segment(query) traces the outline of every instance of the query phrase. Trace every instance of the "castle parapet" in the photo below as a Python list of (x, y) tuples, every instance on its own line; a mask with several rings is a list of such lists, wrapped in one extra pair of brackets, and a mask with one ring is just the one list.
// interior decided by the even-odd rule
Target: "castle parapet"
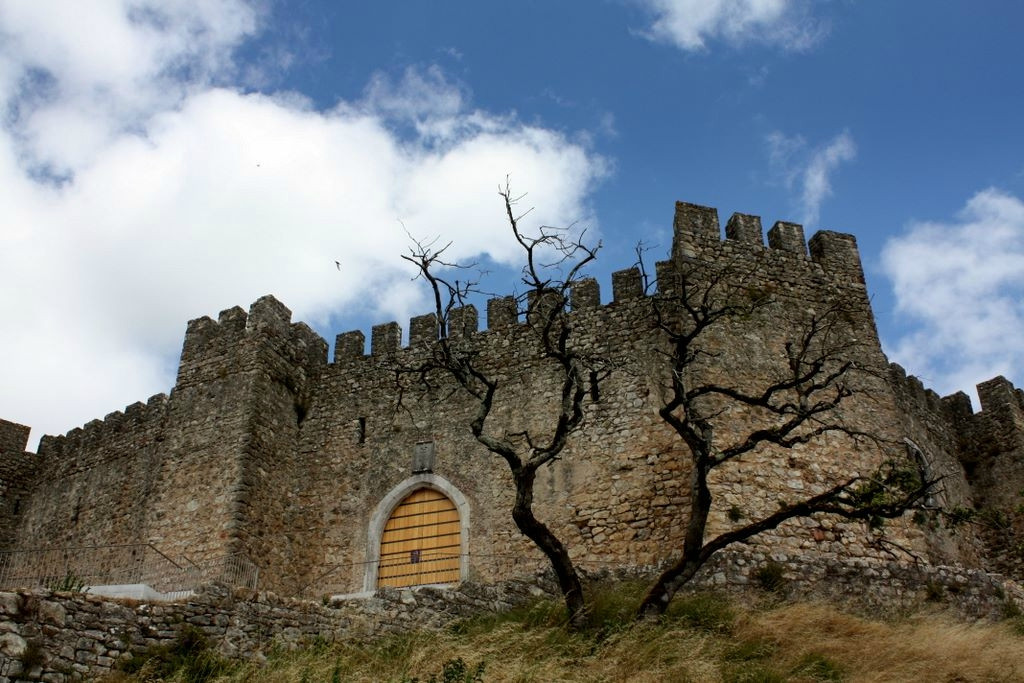
[(373, 326), (371, 333), (371, 355), (375, 357), (383, 357), (397, 352), (401, 347), (401, 340), (402, 330), (396, 321)]
[(982, 408), (975, 413), (970, 398), (962, 391), (940, 398), (934, 391), (925, 388), (918, 378), (907, 374), (899, 364), (890, 363), (890, 383), (906, 409), (917, 415), (931, 413), (953, 427), (960, 442), (959, 459), (974, 466), (995, 454), (1011, 452), (1017, 449), (1024, 449), (1024, 391), (1016, 388), (1005, 377), (999, 376), (976, 385)]
[(353, 330), (336, 335), (334, 354), (334, 362), (338, 362), (346, 359), (363, 356), (365, 348), (365, 336), (362, 331), (357, 330)]
[(564, 311), (566, 302), (561, 292), (554, 289), (545, 289), (541, 290), (530, 290), (527, 294), (527, 321), (533, 324), (542, 324), (553, 313), (559, 310)]
[(944, 415), (950, 407), (948, 402), (941, 398), (935, 391), (926, 388), (919, 378), (912, 375), (908, 375), (902, 366), (896, 363), (890, 363), (889, 368), (891, 386), (914, 404), (935, 414)]
[[(779, 220), (767, 233), (768, 255), (777, 254), (793, 255), (806, 259), (809, 251), (811, 261), (820, 265), (822, 270), (852, 283), (864, 284), (863, 271), (855, 237), (853, 235), (826, 230), (818, 232), (805, 242), (803, 226)], [(718, 211), (714, 208), (677, 201), (673, 226), (673, 241), (672, 256), (675, 261), (701, 257), (714, 259), (723, 242), (719, 229)], [(730, 217), (725, 229), (725, 241), (764, 248), (764, 238), (760, 216), (736, 213)]]
[(95, 419), (80, 427), (72, 429), (64, 435), (46, 435), (41, 438), (38, 450), (40, 456), (48, 458), (60, 458), (92, 444), (107, 442), (115, 433), (137, 429), (142, 425), (151, 425), (159, 423), (166, 417), (168, 406), (168, 394), (160, 393), (150, 397), (146, 403), (136, 402), (128, 406), (123, 411), (115, 411), (106, 415), (103, 420)]
[(269, 330), (281, 334), (286, 334), (291, 324), (291, 310), (270, 294), (259, 298), (251, 305), (246, 326), (248, 330)]
[(864, 284), (864, 278), (856, 238), (850, 234), (827, 231), (820, 231), (811, 237), (808, 243), (812, 260), (820, 264), (827, 270), (837, 272), (848, 272), (854, 281)]
[(26, 451), (30, 433), (30, 427), (0, 419), (0, 457), (3, 457), (14, 454), (19, 455)]
[(982, 410), (997, 412), (1019, 413), (1024, 407), (1024, 391), (1015, 388), (1011, 382), (1001, 375), (976, 385)]
[(726, 238), (735, 241), (763, 246), (764, 242), (761, 220), (759, 216), (735, 213), (730, 218), (726, 226)]
[(962, 424), (973, 415), (973, 410), (970, 398), (963, 390), (950, 395), (941, 398), (942, 402), (954, 419), (957, 424)]
[(477, 332), (479, 328), (479, 315), (475, 306), (470, 304), (460, 307), (454, 308), (449, 312), (448, 329), (449, 338), (455, 339), (466, 338)]
[(572, 284), (570, 294), (570, 306), (573, 311), (592, 309), (597, 309), (600, 305), (600, 292), (599, 283), (593, 278), (588, 277), (580, 279)]
[(643, 288), (642, 277), (639, 269), (636, 267), (618, 271), (612, 273), (613, 301), (620, 302), (638, 298), (643, 295)]
[(202, 381), (212, 372), (223, 375), (232, 364), (241, 346), (248, 339), (272, 340), (272, 347), (291, 362), (310, 368), (327, 362), (327, 343), (304, 322), (291, 323), (291, 310), (271, 295), (259, 297), (251, 306), (248, 312), (237, 306), (220, 311), (217, 322), (206, 316), (189, 321), (183, 345), (176, 383), (178, 387)]
[(665, 296), (676, 294), (680, 291), (680, 278), (674, 261), (660, 261), (655, 264), (656, 280), (657, 291), (660, 295)]
[(977, 388), (982, 410), (980, 416), (987, 432), (987, 437), (1004, 452), (1024, 447), (1024, 391), (1016, 388), (1004, 376), (998, 376), (985, 382), (978, 384)]
[(672, 255), (674, 259), (695, 257), (701, 246), (720, 242), (720, 227), (717, 209), (713, 208), (684, 202), (676, 202), (673, 226), (673, 242)]
[(409, 347), (421, 346), (435, 342), (439, 339), (439, 328), (437, 316), (433, 313), (423, 315), (414, 317), (410, 320), (409, 335)]
[(771, 249), (793, 253), (805, 257), (807, 253), (807, 247), (804, 234), (803, 225), (778, 220), (768, 232), (768, 244)]
[(218, 317), (218, 323), (223, 330), (233, 332), (239, 334), (245, 331), (247, 324), (248, 315), (246, 311), (238, 306), (221, 311)]
[(499, 297), (489, 299), (487, 303), (487, 325), (490, 330), (505, 328), (514, 325), (518, 320), (518, 308), (515, 297), (509, 296)]

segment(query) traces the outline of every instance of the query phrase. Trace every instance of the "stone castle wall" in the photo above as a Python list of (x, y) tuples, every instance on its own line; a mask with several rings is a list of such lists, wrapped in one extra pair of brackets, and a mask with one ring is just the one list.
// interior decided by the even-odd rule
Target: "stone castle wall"
[[(321, 566), (338, 566), (329, 585), (341, 591), (359, 590), (372, 543), (365, 535), (376, 503), (412, 473), (412, 456), (418, 443), (429, 442), (437, 447), (434, 472), (448, 479), (470, 499), (473, 512), (470, 545), (476, 577), (494, 580), (513, 563), (542, 565), (537, 552), (510, 523), (511, 483), (505, 464), (474, 441), (467, 432), (473, 409), (452, 386), (439, 385), (434, 395), (396, 405), (393, 364), (413, 366), (432, 340), (412, 334), (410, 348), (399, 349), (394, 324), (375, 327), (372, 355), (362, 356), (361, 343), (345, 344), (351, 335), (339, 336), (334, 364), (325, 367), (303, 430), (299, 449), (315, 462), (322, 479), (303, 482), (311, 507), (308, 545), (325, 549)], [(541, 475), (536, 500), (538, 516), (559, 535), (582, 566), (653, 565), (668, 559), (665, 549), (679, 547), (689, 501), (687, 453), (656, 413), (661, 378), (651, 311), (652, 299), (643, 293), (639, 271), (615, 273), (612, 301), (602, 307), (595, 283), (581, 283), (587, 294), (572, 310), (573, 344), (596, 356), (615, 359), (616, 369), (600, 387), (600, 399), (588, 404), (586, 426), (572, 438), (564, 456)], [(780, 303), (757, 318), (721, 328), (711, 340), (719, 366), (708, 372), (727, 372), (737, 384), (755, 386), (779, 367), (783, 346), (792, 331), (783, 323), (788, 313), (834, 296), (862, 314), (855, 321), (855, 334), (868, 342), (856, 347), (865, 366), (885, 365), (875, 334), (855, 248), (846, 235), (816, 239), (815, 260), (808, 256), (802, 239), (767, 249), (750, 241), (720, 240), (714, 215), (687, 216), (682, 206), (678, 241), (701, 235), (694, 227), (715, 220), (714, 239), (695, 240), (686, 248), (706, 262), (726, 262), (766, 288), (775, 286)], [(711, 532), (717, 532), (774, 510), (780, 500), (814, 495), (855, 471), (870, 472), (881, 462), (878, 451), (838, 437), (784, 455), (765, 449), (718, 474)], [(530, 328), (510, 317), (499, 299), (488, 308), (488, 330), (473, 335), (474, 348), (502, 374), (504, 391), (493, 418), (495, 430), (541, 429), (554, 386), (540, 365)], [(793, 524), (754, 542), (832, 557), (883, 555), (860, 526), (826, 522), (824, 527)], [(844, 408), (856, 425), (896, 425), (892, 395), (885, 383), (864, 377), (874, 388)], [(922, 533), (910, 526), (892, 531), (901, 540), (924, 551)], [(662, 288), (670, 279), (672, 263), (658, 264)], [(729, 521), (732, 509), (738, 509), (744, 519)], [(743, 217), (746, 226), (760, 228), (753, 217)]]
[[(468, 577), (489, 581), (544, 566), (537, 550), (512, 526), (508, 467), (474, 441), (467, 428), (475, 407), (447, 380), (427, 392), (397, 391), (394, 370), (423, 358), (438, 334), (431, 315), (412, 319), (407, 349), (395, 322), (373, 328), (369, 356), (361, 332), (340, 334), (330, 363), (325, 342), (272, 297), (263, 297), (247, 311), (237, 308), (189, 322), (174, 390), (61, 436), (43, 438), (38, 456), (26, 455), (16, 427), (1, 429), (4, 466), (28, 493), (16, 513), (8, 510), (4, 530), (18, 548), (149, 542), (172, 557), (204, 562), (241, 554), (261, 566), (261, 585), (289, 595), (363, 591), (376, 550), (370, 531), (389, 495), (428, 476), (416, 454), (427, 454), (429, 475), (464, 497)], [(887, 363), (879, 345), (855, 241), (850, 235), (821, 231), (806, 244), (800, 225), (776, 222), (764, 241), (758, 217), (734, 215), (721, 234), (715, 210), (681, 203), (676, 206), (672, 259), (656, 265), (660, 295), (671, 295), (679, 270), (697, 267), (735, 278), (774, 297), (775, 305), (718, 327), (707, 340), (714, 357), (701, 368), (703, 376), (757, 388), (786, 364), (784, 349), (810, 311), (837, 302), (846, 312), (847, 353), (859, 366), (854, 395), (842, 407), (844, 421), (899, 447), (897, 452), (835, 434), (787, 452), (759, 449), (716, 474), (711, 533), (774, 510), (779, 502), (812, 495), (855, 473), (868, 474), (886, 457), (919, 452), (923, 467), (943, 477), (945, 504), (968, 507), (978, 502), (971, 481), (1016, 480), (988, 462), (1020, 441), (1019, 394), (974, 416), (959, 397), (939, 399)], [(612, 371), (586, 403), (586, 420), (558, 461), (541, 471), (535, 507), (584, 568), (658, 565), (679, 546), (689, 499), (689, 455), (657, 415), (665, 374), (650, 310), (655, 299), (645, 291), (639, 270), (614, 273), (611, 300), (603, 305), (596, 281), (578, 282), (572, 297), (573, 345), (609, 360)], [(484, 331), (473, 308), (457, 311), (451, 330), (502, 383), (489, 428), (513, 432), (527, 427), (543, 432), (558, 395), (553, 376), (538, 352), (532, 329), (518, 320), (515, 301), (503, 297), (489, 301)], [(753, 540), (750, 546), (831, 560), (890, 558), (894, 551), (861, 525), (803, 519)], [(983, 565), (983, 549), (968, 527), (952, 532), (900, 520), (888, 528), (893, 541), (933, 561)], [(1001, 435), (965, 476), (962, 451), (994, 430)], [(738, 409), (719, 427), (725, 435), (739, 436), (757, 417)], [(39, 462), (30, 475), (21, 462)]]
[(29, 483), (34, 475), (37, 459), (33, 454), (25, 453), (30, 431), (29, 427), (0, 419), (0, 547), (11, 547), (14, 543), (14, 531), (21, 513), (21, 508), (27, 497)]
[(976, 524), (986, 545), (986, 565), (997, 571), (1014, 576), (1024, 575), (1024, 393), (1001, 376), (978, 385), (978, 391), (982, 410), (964, 422), (964, 457), (968, 479), (974, 492), (977, 512)]

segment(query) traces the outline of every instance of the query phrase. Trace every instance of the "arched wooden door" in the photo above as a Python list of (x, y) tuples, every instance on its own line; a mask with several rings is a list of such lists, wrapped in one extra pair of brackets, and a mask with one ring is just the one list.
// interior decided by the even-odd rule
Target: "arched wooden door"
[(385, 526), (381, 539), (378, 586), (401, 587), (429, 584), (456, 583), (460, 577), (461, 528), (458, 512), (453, 502), (442, 493), (431, 488), (421, 488), (408, 495), (393, 511)]

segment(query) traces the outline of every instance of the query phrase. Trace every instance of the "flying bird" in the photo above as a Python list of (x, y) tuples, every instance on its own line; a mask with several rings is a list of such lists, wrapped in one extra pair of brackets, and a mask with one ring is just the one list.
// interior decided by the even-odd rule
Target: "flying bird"
[(336, 267), (340, 272), (340, 262), (336, 260), (335, 261)]

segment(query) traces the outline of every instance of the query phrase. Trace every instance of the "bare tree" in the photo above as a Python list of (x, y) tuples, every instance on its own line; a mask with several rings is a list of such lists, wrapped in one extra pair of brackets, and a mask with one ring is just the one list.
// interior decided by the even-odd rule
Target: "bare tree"
[[(691, 258), (678, 260), (671, 272), (661, 273), (660, 292), (651, 298), (651, 313), (662, 342), (653, 373), (663, 380), (659, 417), (676, 432), (690, 457), (690, 500), (684, 535), (678, 557), (653, 582), (639, 608), (640, 618), (662, 614), (674, 596), (716, 552), (799, 517), (828, 514), (877, 524), (879, 520), (898, 517), (910, 508), (922, 504), (935, 482), (922, 480), (912, 463), (891, 454), (898, 452), (876, 433), (856, 429), (843, 416), (848, 400), (871, 383), (875, 371), (860, 359), (868, 357), (856, 332), (856, 317), (870, 312), (857, 310), (842, 300), (818, 302), (814, 310), (806, 309), (807, 303), (785, 302), (757, 281), (755, 265), (727, 262), (710, 263)], [(883, 463), (872, 475), (851, 476), (814, 495), (795, 502), (781, 502), (778, 510), (709, 539), (707, 522), (715, 498), (708, 475), (737, 461), (742, 456), (767, 449), (776, 457), (801, 445), (815, 446), (831, 434), (841, 434), (849, 440), (879, 449)], [(774, 344), (760, 350), (760, 354), (775, 354), (771, 370), (758, 379), (734, 379), (719, 363), (722, 338), (735, 339), (737, 329), (751, 324), (751, 318), (758, 318), (763, 330), (775, 327)]]
[(580, 352), (572, 343), (572, 325), (566, 310), (572, 285), (579, 280), (582, 269), (595, 259), (600, 246), (586, 246), (581, 235), (575, 236), (568, 230), (543, 226), (536, 235), (528, 235), (519, 227), (523, 216), (516, 213), (517, 202), (523, 197), (513, 197), (507, 184), (500, 191), (510, 229), (525, 258), (521, 276), (527, 292), (516, 298), (518, 311), (526, 310), (526, 326), (537, 344), (540, 360), (557, 378), (561, 393), (544, 426), (509, 432), (492, 423), (492, 409), (506, 387), (501, 373), (487, 368), (471, 348), (448, 335), (454, 311), (465, 304), (468, 297), (478, 292), (478, 280), (448, 277), (472, 269), (445, 261), (444, 255), (450, 244), (437, 248), (430, 243), (416, 242), (404, 259), (415, 265), (419, 276), (431, 287), (438, 326), (438, 342), (433, 348), (430, 358), (412, 371), (420, 383), (429, 383), (432, 374), (439, 371), (449, 375), (476, 406), (469, 429), (477, 442), (506, 462), (514, 480), (515, 494), (512, 517), (517, 526), (547, 557), (555, 574), (567, 608), (571, 627), (581, 627), (586, 617), (581, 579), (564, 543), (536, 515), (533, 508), (537, 470), (559, 458), (570, 435), (581, 426), (592, 374), (601, 362)]
[[(678, 590), (717, 552), (795, 518), (826, 514), (876, 524), (923, 503), (935, 482), (923, 480), (911, 462), (877, 433), (860, 430), (843, 413), (850, 399), (880, 377), (862, 359), (870, 357), (856, 333), (858, 316), (870, 314), (841, 299), (817, 302), (814, 311), (763, 284), (752, 262), (711, 262), (681, 258), (670, 272), (659, 273), (659, 292), (642, 301), (659, 344), (651, 364), (638, 369), (661, 382), (660, 418), (675, 431), (689, 456), (690, 498), (682, 545), (675, 560), (654, 581), (638, 609), (640, 618), (662, 614)], [(559, 401), (541, 413), (544, 425), (510, 432), (491, 417), (495, 404), (515, 395), (502, 371), (487, 364), (474, 345), (448, 335), (456, 312), (479, 288), (479, 280), (455, 278), (473, 269), (444, 260), (447, 247), (415, 241), (405, 259), (414, 264), (433, 294), (439, 338), (425, 362), (400, 372), (415, 377), (419, 386), (430, 386), (437, 371), (454, 379), (457, 387), (476, 405), (469, 429), (476, 440), (507, 463), (516, 488), (512, 516), (518, 528), (546, 555), (558, 580), (573, 628), (584, 625), (587, 607), (580, 577), (565, 545), (534, 513), (534, 486), (538, 470), (561, 456), (571, 435), (581, 427), (592, 383), (613, 371), (627, 371), (625, 363), (584, 353), (574, 339), (573, 323), (565, 308), (572, 288), (598, 251), (567, 231), (543, 226), (535, 237), (524, 233), (515, 209), (517, 202), (506, 187), (501, 191), (509, 226), (525, 257), (521, 276), (527, 292), (515, 300), (526, 315), (526, 329), (536, 343), (539, 359), (560, 384)], [(708, 521), (714, 498), (709, 474), (765, 449), (775, 456), (806, 444), (809, 451), (833, 433), (879, 451), (883, 463), (873, 474), (850, 476), (802, 500), (782, 502), (777, 510), (708, 539)], [(766, 353), (776, 355), (769, 369), (736, 379), (725, 373), (717, 349), (753, 325), (763, 330), (773, 324), (777, 330)]]

